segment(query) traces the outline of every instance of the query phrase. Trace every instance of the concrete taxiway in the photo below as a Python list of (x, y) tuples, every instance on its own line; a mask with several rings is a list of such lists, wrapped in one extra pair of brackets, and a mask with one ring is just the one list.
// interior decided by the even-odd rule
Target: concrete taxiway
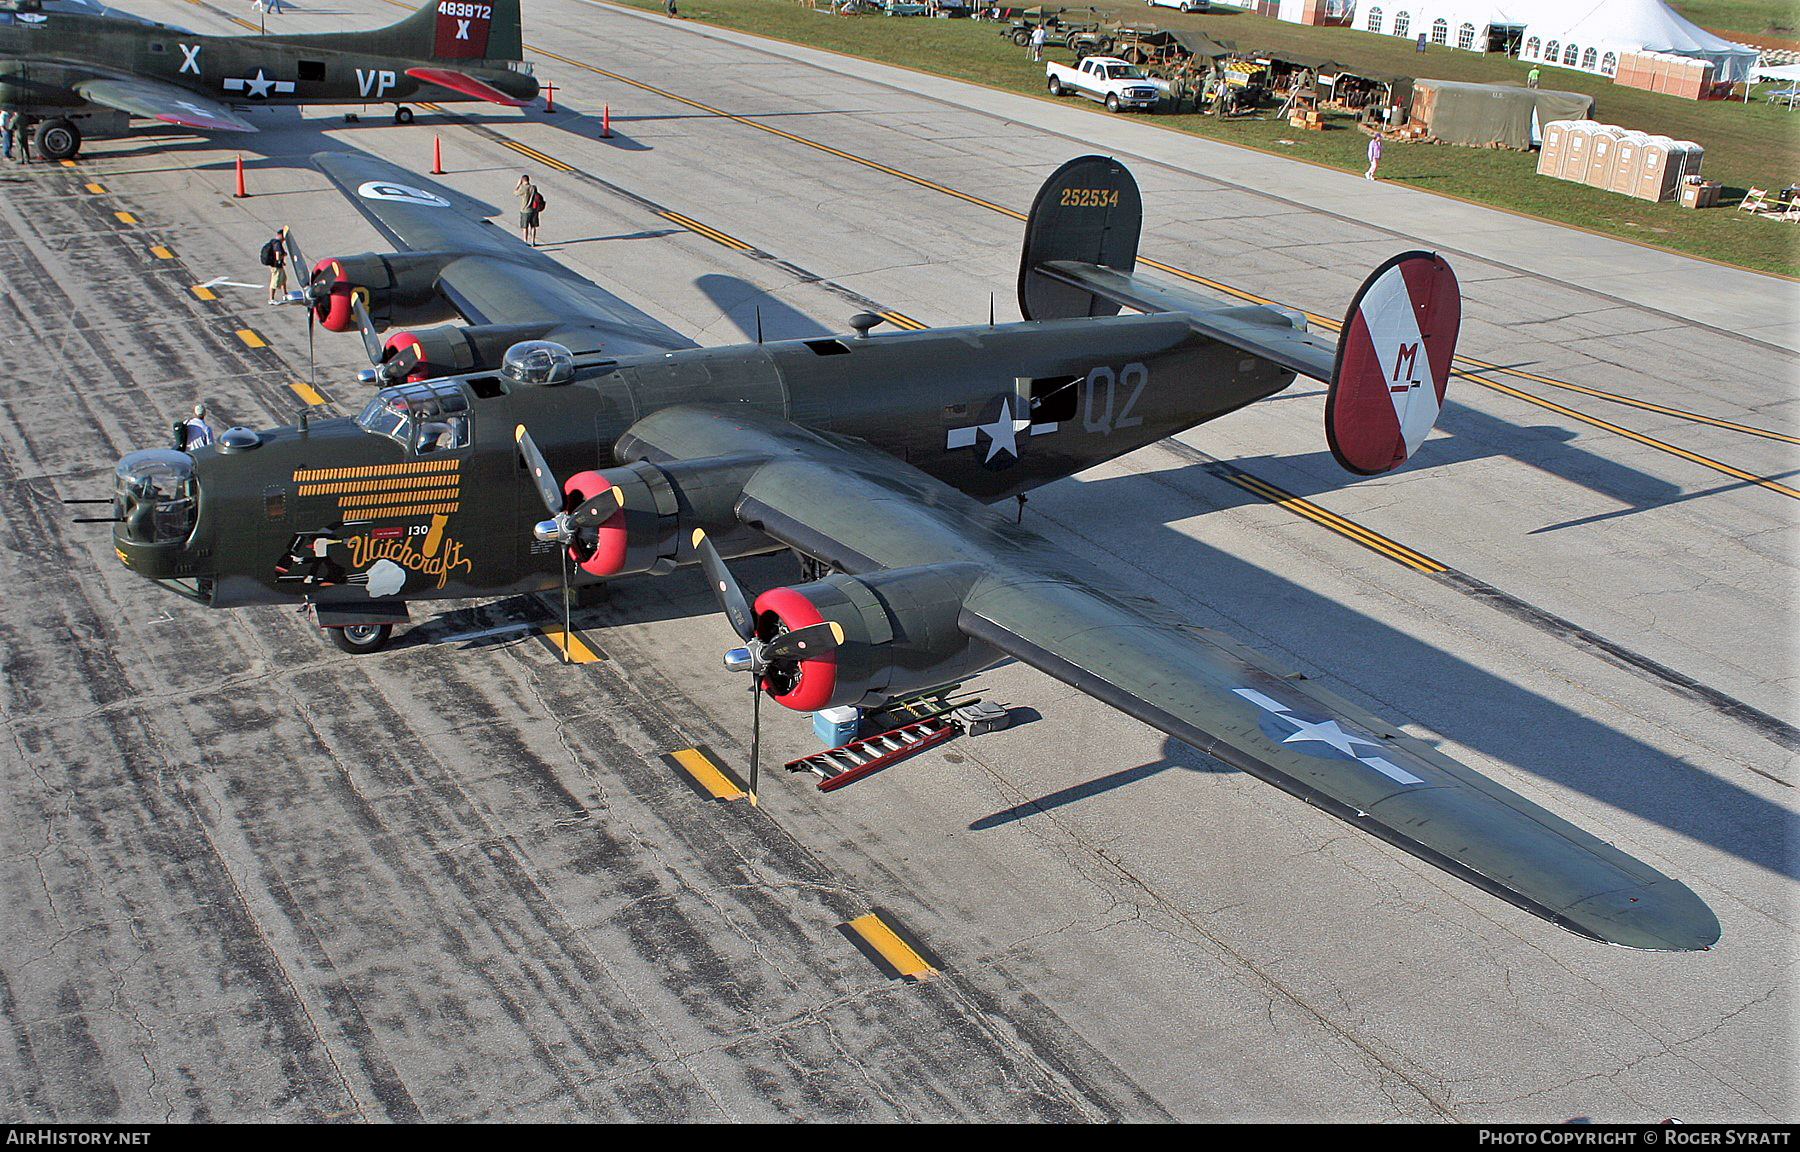
[[(0, 754), (0, 1117), (8, 1121), (905, 1120), (1794, 1121), (1795, 773), (1796, 286), (1160, 131), (1151, 123), (949, 83), (577, 0), (544, 0), (527, 11), (527, 53), (558, 86), (556, 116), (459, 107), (400, 128), (382, 114), (270, 113), (261, 135), (225, 141), (156, 130), (91, 143), (77, 167), (1, 168), (0, 475), (4, 754)], [(358, 341), (319, 332), (311, 373), (304, 313), (263, 306), (256, 247), (285, 222), (312, 258), (385, 246), (304, 161), (321, 148), (362, 148), (428, 170), (438, 140), (451, 186), (505, 208), (517, 173), (532, 172), (551, 199), (541, 238), (560, 260), (707, 344), (834, 332), (870, 305), (932, 327), (1013, 317), (1020, 214), (1054, 166), (1088, 150), (1120, 155), (1145, 189), (1144, 257), (1208, 282), (1332, 318), (1373, 264), (1409, 246), (1444, 251), (1464, 284), (1467, 365), (1431, 443), (1399, 474), (1353, 481), (1331, 462), (1314, 383), (1032, 496), (1025, 517), (1150, 598), (1248, 642), (1690, 885), (1717, 910), (1725, 935), (1713, 951), (1666, 956), (1602, 947), (1529, 916), (1016, 664), (974, 686), (1017, 712), (1013, 730), (951, 742), (830, 796), (772, 771), (760, 811), (699, 796), (664, 756), (697, 744), (742, 770), (750, 703), (718, 660), (731, 635), (694, 573), (623, 582), (575, 619), (604, 660), (572, 668), (531, 633), (458, 638), (557, 617), (539, 598), (428, 608), (389, 652), (346, 658), (292, 611), (204, 612), (129, 574), (68, 499), (106, 496), (117, 457), (156, 444), (199, 396), (225, 424), (283, 424), (315, 396), (332, 415), (360, 409)], [(909, 981), (872, 962), (844, 926), (873, 913), (921, 946), (935, 970)], [(358, 0), (280, 18), (305, 31), (385, 24), (397, 8)], [(813, 750), (805, 718), (765, 708), (765, 764)], [(234, 31), (225, 9), (148, 0), (139, 11), (201, 30)], [(793, 580), (789, 561), (743, 564), (749, 586)], [(251, 198), (231, 196), (239, 146)]]

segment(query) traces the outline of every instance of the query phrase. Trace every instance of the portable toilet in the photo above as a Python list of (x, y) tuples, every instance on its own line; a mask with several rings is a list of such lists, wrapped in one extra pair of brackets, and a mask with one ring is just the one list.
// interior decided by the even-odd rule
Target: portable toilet
[(1635, 196), (1642, 165), (1643, 146), (1648, 139), (1648, 134), (1636, 131), (1627, 131), (1617, 142), (1614, 159), (1606, 187), (1608, 191)]
[(1560, 179), (1584, 182), (1594, 131), (1602, 126), (1591, 120), (1568, 121), (1564, 147), (1564, 160), (1558, 175)]
[(1589, 186), (1605, 190), (1609, 185), (1618, 140), (1623, 137), (1625, 130), (1614, 125), (1598, 125), (1590, 137), (1586, 174), (1574, 177)]
[(1704, 152), (1703, 146), (1693, 141), (1675, 141), (1671, 149), (1672, 155), (1679, 153), (1681, 164), (1681, 169), (1678, 180), (1700, 175)]
[(1641, 199), (1660, 202), (1676, 198), (1685, 170), (1688, 146), (1685, 142), (1676, 142), (1667, 137), (1653, 136), (1643, 144), (1643, 153), (1635, 196)]
[(1562, 170), (1567, 154), (1567, 143), (1570, 127), (1577, 121), (1560, 120), (1544, 123), (1542, 130), (1542, 138), (1537, 168), (1538, 174), (1562, 179)]

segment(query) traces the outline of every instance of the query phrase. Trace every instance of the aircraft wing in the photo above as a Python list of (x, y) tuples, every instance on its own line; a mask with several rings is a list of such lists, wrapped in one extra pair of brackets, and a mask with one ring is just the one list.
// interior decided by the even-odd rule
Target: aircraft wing
[(694, 342), (618, 297), (584, 279), (517, 237), (511, 226), (497, 227), (485, 220), (495, 209), (378, 158), (358, 153), (318, 153), (313, 161), (359, 210), (400, 250), (459, 253), (438, 275), (438, 286), (471, 324), (532, 324), (554, 319), (564, 326), (548, 335), (580, 351), (591, 345), (582, 339), (589, 335), (614, 355), (697, 347)]
[(255, 133), (258, 129), (222, 103), (184, 88), (141, 77), (95, 77), (76, 82), (72, 87), (74, 91), (90, 102), (123, 111), (131, 115), (202, 130)]
[(1691, 890), (1544, 809), (1222, 635), (1183, 624), (1155, 606), (1108, 590), (1106, 573), (906, 463), (862, 443), (815, 433), (757, 413), (673, 408), (647, 416), (626, 437), (630, 455), (689, 457), (753, 454), (768, 459), (744, 485), (737, 515), (746, 525), (854, 576), (931, 566), (977, 573), (963, 595), (958, 626), (963, 632), (1528, 911), (1593, 939), (1642, 949), (1695, 950), (1709, 947), (1721, 934), (1715, 915)]

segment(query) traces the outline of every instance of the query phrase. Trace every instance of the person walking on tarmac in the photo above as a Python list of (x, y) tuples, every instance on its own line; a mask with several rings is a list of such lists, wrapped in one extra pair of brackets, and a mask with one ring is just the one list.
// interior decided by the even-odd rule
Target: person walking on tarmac
[(527, 174), (522, 174), (515, 186), (514, 193), (520, 203), (520, 223), (522, 239), (532, 246), (536, 246), (540, 214), (544, 206), (544, 201), (537, 187)]
[(283, 225), (270, 240), (265, 243), (260, 253), (260, 261), (270, 269), (268, 305), (276, 305), (284, 301), (287, 278), (287, 241), (288, 227)]

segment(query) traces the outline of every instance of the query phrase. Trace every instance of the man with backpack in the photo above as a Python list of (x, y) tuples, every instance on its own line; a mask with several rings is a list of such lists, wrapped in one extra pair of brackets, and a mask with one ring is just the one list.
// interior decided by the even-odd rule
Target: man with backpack
[(545, 205), (544, 197), (529, 176), (522, 174), (515, 186), (515, 196), (520, 200), (520, 222), (522, 239), (531, 245), (536, 246), (540, 215)]
[(270, 269), (268, 305), (280, 304), (285, 297), (287, 278), (287, 254), (286, 241), (288, 227), (284, 225), (262, 247), (259, 258), (262, 264)]

